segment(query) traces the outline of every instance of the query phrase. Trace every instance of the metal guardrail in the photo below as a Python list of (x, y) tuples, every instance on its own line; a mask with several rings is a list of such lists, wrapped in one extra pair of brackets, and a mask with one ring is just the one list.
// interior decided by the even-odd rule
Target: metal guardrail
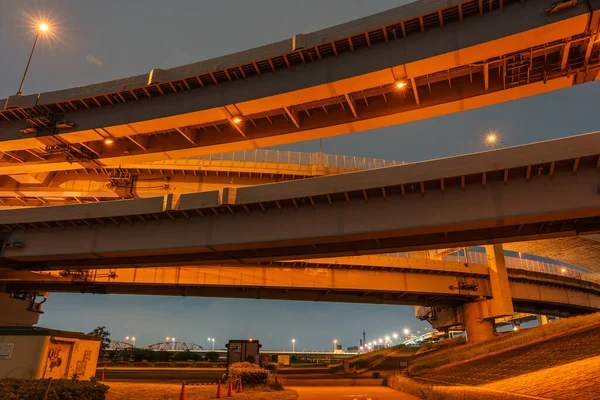
[(332, 168), (354, 170), (361, 170), (372, 169), (405, 164), (404, 162), (373, 158), (350, 156), (321, 153), (313, 153), (270, 150), (254, 149), (256, 150), (247, 150), (194, 157), (192, 159), (206, 160), (211, 161), (228, 161), (285, 164), (311, 166), (318, 166)]
[[(596, 283), (600, 283), (600, 273), (590, 273), (566, 266), (557, 264), (517, 257), (505, 257), (506, 264), (507, 268), (538, 272), (573, 278)], [(467, 251), (465, 255), (451, 254), (441, 258), (442, 261), (487, 265), (488, 261), (486, 253), (470, 251)], [(429, 259), (433, 258), (429, 252), (421, 251), (417, 252), (391, 253), (386, 255), (407, 258), (414, 258)]]

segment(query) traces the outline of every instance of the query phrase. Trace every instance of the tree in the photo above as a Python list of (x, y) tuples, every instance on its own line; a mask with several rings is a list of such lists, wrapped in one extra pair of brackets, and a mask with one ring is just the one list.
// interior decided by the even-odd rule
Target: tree
[(219, 359), (219, 354), (216, 352), (209, 352), (205, 354), (208, 361), (215, 362)]
[(102, 339), (101, 344), (100, 357), (104, 356), (105, 350), (109, 348), (111, 342), (110, 337), (110, 333), (105, 326), (100, 326), (96, 328), (92, 331), (87, 334), (92, 335), (98, 337)]

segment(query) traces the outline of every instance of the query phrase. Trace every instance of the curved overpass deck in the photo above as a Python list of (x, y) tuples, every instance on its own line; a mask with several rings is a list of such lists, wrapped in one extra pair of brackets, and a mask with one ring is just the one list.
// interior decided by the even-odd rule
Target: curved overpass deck
[(227, 187), (241, 187), (301, 179), (404, 164), (398, 161), (320, 153), (307, 153), (267, 150), (249, 150), (232, 153), (218, 154), (192, 159), (155, 161), (135, 164), (127, 164), (102, 168), (83, 168), (77, 164), (70, 164), (69, 169), (49, 173), (0, 176), (0, 208), (11, 208), (69, 204), (77, 204), (124, 198), (146, 198), (169, 194), (181, 194), (217, 190)]
[(211, 192), (165, 197), (81, 205), (4, 211), (0, 216), (0, 223), (5, 230), (1, 266), (35, 270), (46, 269), (167, 265), (223, 261), (292, 259), (459, 246), (569, 236), (600, 230), (600, 214), (598, 180), (600, 133), (579, 136), (488, 152), (327, 177)]
[[(419, 305), (440, 305), (457, 306), (476, 299), (492, 297), (487, 266), (483, 265), (420, 259), (406, 259), (395, 257), (371, 256), (336, 260), (336, 264), (325, 264), (317, 260), (263, 264), (144, 268), (49, 272), (39, 273), (26, 271), (0, 270), (0, 285), (6, 291), (45, 291), (114, 294), (141, 294), (319, 301)], [(516, 311), (561, 316), (600, 310), (600, 284), (566, 276), (508, 268), (510, 289)]]
[[(89, 168), (176, 158), (283, 144), (377, 128), (494, 104), (595, 80), (600, 67), (600, 53), (596, 38), (600, 16), (600, 0), (562, 4), (556, 12), (544, 12), (549, 3), (541, 0), (513, 1), (425, 1), (421, 0), (374, 16), (237, 54), (169, 70), (155, 70), (151, 73), (116, 81), (56, 92), (9, 98), (0, 114), (0, 150), (5, 156), (0, 161), (0, 174), (30, 173), (60, 170), (74, 162)], [(114, 142), (110, 145), (103, 143), (108, 138)]]

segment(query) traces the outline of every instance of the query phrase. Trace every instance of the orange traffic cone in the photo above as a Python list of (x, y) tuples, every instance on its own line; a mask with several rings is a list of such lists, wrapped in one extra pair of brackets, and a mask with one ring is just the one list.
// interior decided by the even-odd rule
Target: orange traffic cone
[(100, 381), (104, 381), (105, 377), (105, 375), (106, 365), (104, 365), (103, 369), (101, 374)]
[(218, 382), (217, 389), (216, 398), (222, 398), (221, 389), (221, 382), (219, 379)]
[(181, 390), (179, 398), (179, 400), (186, 400), (185, 383), (185, 381), (183, 381)]
[(242, 383), (242, 379), (240, 379), (238, 385), (237, 389), (237, 393), (241, 393), (243, 392)]
[(232, 385), (232, 381), (230, 380), (229, 379), (228, 390), (227, 397), (233, 397)]

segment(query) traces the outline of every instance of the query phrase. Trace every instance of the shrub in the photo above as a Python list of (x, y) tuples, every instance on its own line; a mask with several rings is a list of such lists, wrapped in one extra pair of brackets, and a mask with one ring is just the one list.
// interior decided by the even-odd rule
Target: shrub
[(158, 367), (171, 367), (174, 365), (170, 362), (157, 362), (153, 364), (155, 365), (153, 366)]
[(206, 354), (205, 356), (208, 361), (215, 362), (219, 359), (219, 354), (216, 352), (212, 351), (207, 353)]
[(435, 390), (430, 386), (421, 384), (414, 381), (399, 374), (394, 374), (387, 378), (386, 385), (391, 388), (417, 397), (421, 399), (430, 400), (453, 400), (458, 398), (447, 393), (443, 393)]
[(280, 365), (279, 363), (264, 363), (262, 367), (271, 373), (275, 374), (278, 372)]
[[(64, 380), (52, 380), (48, 396), (48, 400), (105, 400), (109, 387), (94, 381)], [(0, 393), (2, 399), (41, 399), (48, 382), (47, 380), (0, 379)]]
[(192, 362), (183, 361), (179, 361), (174, 363), (174, 367), (180, 367), (178, 368), (187, 367), (193, 367), (194, 365), (194, 363)]
[(263, 386), (269, 384), (269, 372), (258, 365), (247, 362), (239, 362), (241, 363), (236, 363), (229, 366), (227, 374), (229, 379), (233, 381), (240, 379), (242, 380), (244, 386)]
[(206, 361), (198, 361), (194, 363), (194, 367), (199, 368), (211, 368), (213, 367), (213, 363)]
[(152, 367), (153, 365), (152, 363), (145, 361), (141, 361), (143, 362), (135, 362), (134, 365), (136, 367)]

